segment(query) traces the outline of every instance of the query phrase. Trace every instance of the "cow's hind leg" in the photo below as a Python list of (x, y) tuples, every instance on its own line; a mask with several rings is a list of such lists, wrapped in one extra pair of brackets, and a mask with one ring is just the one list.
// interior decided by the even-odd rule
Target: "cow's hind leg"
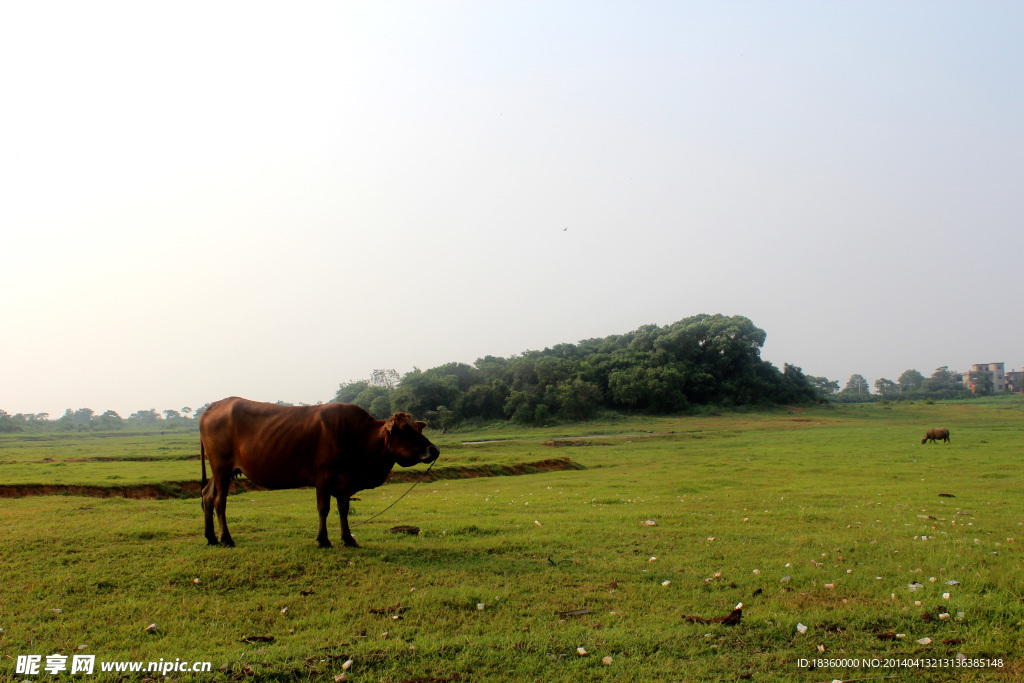
[(350, 529), (348, 519), (349, 507), (350, 499), (348, 493), (337, 496), (343, 542), (346, 547), (358, 548), (360, 547), (352, 535)]
[(221, 533), (220, 544), (225, 547), (234, 547), (235, 544), (229, 532), (226, 520), (226, 502), (231, 480), (230, 472), (225, 476), (218, 476), (215, 481), (214, 494), (213, 500), (217, 515)]
[(201, 492), (201, 502), (204, 513), (205, 525), (205, 536), (209, 545), (217, 545), (219, 542), (215, 533), (213, 520), (214, 510), (214, 493), (215, 489), (214, 480), (210, 479)]
[(329, 548), (333, 547), (328, 537), (326, 522), (330, 509), (330, 501), (331, 495), (327, 484), (323, 483), (318, 483), (316, 487), (318, 515), (319, 519), (318, 532), (316, 539), (320, 548)]

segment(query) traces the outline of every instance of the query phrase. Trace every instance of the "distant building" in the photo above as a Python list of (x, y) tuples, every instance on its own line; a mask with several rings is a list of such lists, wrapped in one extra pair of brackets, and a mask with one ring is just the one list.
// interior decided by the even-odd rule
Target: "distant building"
[(971, 379), (971, 374), (987, 373), (992, 378), (992, 389), (994, 393), (1000, 393), (1008, 391), (1006, 374), (1004, 370), (1004, 363), (989, 363), (985, 364), (973, 364), (970, 372), (962, 373), (962, 382), (974, 393), (975, 387)]
[(1017, 371), (1006, 372), (1006, 379), (1007, 391), (1011, 392), (1020, 393), (1024, 390), (1023, 382), (1024, 384), (1024, 372)]

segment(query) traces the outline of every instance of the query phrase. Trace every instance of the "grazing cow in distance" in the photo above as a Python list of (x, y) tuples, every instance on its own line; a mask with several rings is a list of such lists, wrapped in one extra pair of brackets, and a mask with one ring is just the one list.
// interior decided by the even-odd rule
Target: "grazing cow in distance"
[(946, 428), (934, 428), (928, 430), (924, 439), (920, 442), (924, 444), (929, 441), (934, 443), (938, 440), (942, 440), (948, 444), (950, 441), (950, 431)]
[[(226, 523), (225, 508), (231, 479), (240, 472), (258, 485), (270, 489), (285, 489), (313, 486), (316, 490), (319, 524), (317, 538), (320, 547), (331, 547), (326, 526), (332, 496), (337, 499), (341, 522), (342, 540), (347, 547), (359, 547), (351, 533), (348, 522), (349, 497), (358, 491), (379, 486), (384, 482), (395, 464), (407, 467), (436, 460), (441, 452), (422, 433), (427, 423), (412, 420), (408, 413), (397, 413), (387, 420), (377, 420), (359, 406), (350, 404), (329, 404), (310, 406), (282, 406), (232, 397), (213, 403), (200, 417), (202, 476), (202, 505), (205, 517), (205, 535), (209, 544), (216, 545), (218, 540), (214, 532), (213, 514), (216, 509), (221, 534), (219, 544), (229, 547), (235, 546)], [(207, 480), (206, 459), (211, 465), (211, 479)]]

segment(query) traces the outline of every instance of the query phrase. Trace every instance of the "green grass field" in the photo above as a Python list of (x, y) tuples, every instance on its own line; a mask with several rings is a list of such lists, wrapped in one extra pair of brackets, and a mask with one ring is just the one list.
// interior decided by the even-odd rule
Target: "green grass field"
[[(237, 548), (206, 547), (199, 500), (40, 496), (0, 499), (0, 556), (5, 570), (0, 597), (0, 680), (109, 680), (131, 675), (99, 673), (100, 661), (210, 661), (212, 674), (170, 673), (174, 680), (330, 680), (344, 673), (349, 681), (651, 681), (1014, 680), (1024, 676), (1024, 580), (1020, 547), (1024, 542), (1024, 483), (1019, 459), (1024, 432), (1024, 401), (1005, 400), (954, 404), (870, 405), (670, 418), (632, 418), (532, 430), (508, 427), (432, 436), (443, 452), (434, 470), (461, 470), (566, 458), (586, 469), (424, 482), (379, 518), (359, 524), (404, 494), (407, 482), (362, 492), (350, 518), (363, 549), (317, 549), (315, 499), (312, 490), (245, 492), (230, 498), (226, 509)], [(171, 434), (0, 438), (0, 484), (86, 484), (120, 487), (199, 478), (196, 436)], [(96, 674), (15, 676), (17, 656), (95, 654)], [(798, 666), (801, 660), (878, 660), (882, 666)], [(927, 427), (949, 426), (952, 443), (920, 445)], [(724, 617), (742, 601), (742, 623), (730, 626), (686, 619)], [(958, 652), (972, 663), (1002, 661), (1001, 669), (957, 666)], [(386, 533), (394, 525), (418, 525), (418, 537)], [(340, 535), (335, 514), (329, 529), (337, 545)], [(502, 440), (468, 446), (462, 441)]]

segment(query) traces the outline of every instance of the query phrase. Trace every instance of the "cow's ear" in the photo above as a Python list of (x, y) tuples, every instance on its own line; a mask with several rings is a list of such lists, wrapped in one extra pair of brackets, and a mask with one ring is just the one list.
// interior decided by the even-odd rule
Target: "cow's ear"
[(422, 421), (415, 421), (414, 424), (417, 428), (421, 431), (427, 427), (427, 423), (426, 423)]
[(386, 432), (390, 433), (395, 425), (396, 420), (399, 416), (399, 414), (395, 414), (390, 418), (385, 421), (383, 428)]

